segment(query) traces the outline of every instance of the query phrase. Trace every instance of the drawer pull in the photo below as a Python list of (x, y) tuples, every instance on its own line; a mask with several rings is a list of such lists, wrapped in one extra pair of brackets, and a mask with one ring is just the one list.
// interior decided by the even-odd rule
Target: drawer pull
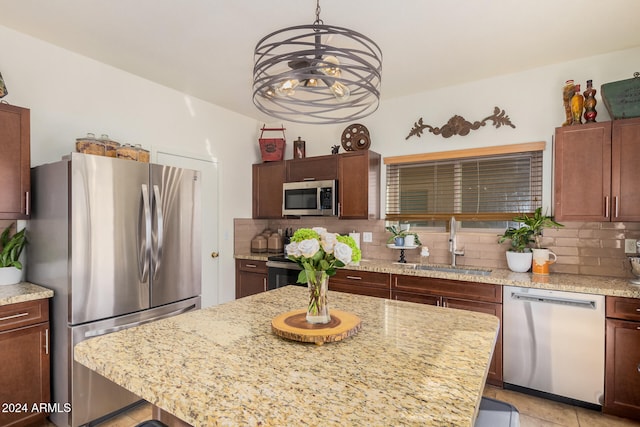
[(245, 264), (245, 267), (252, 268), (257, 268), (257, 265), (253, 264)]
[(21, 313), (13, 315), (0, 318), (0, 321), (3, 321), (18, 318), (26, 316), (30, 313), (26, 312), (25, 313)]
[(362, 280), (362, 278), (357, 276), (348, 276), (350, 275), (346, 276), (347, 279), (358, 280)]

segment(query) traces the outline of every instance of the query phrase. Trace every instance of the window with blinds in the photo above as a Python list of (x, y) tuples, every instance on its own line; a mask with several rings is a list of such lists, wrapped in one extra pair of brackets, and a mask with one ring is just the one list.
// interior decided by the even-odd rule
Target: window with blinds
[(504, 151), (497, 147), (488, 155), (476, 155), (480, 150), (456, 151), (451, 158), (447, 158), (441, 153), (432, 161), (427, 154), (420, 159), (413, 155), (402, 158), (392, 158), (387, 164), (387, 204), (386, 219), (393, 221), (418, 222), (446, 220), (455, 215), (457, 219), (465, 221), (496, 221), (509, 220), (522, 213), (530, 213), (542, 205), (542, 151), (545, 143), (528, 144), (526, 151), (518, 152), (516, 146), (505, 146)]

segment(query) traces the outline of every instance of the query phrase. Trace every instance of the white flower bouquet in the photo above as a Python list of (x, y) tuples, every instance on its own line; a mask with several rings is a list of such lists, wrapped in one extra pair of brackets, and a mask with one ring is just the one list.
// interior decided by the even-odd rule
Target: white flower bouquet
[(329, 277), (335, 275), (336, 268), (344, 266), (352, 262), (358, 262), (361, 258), (361, 253), (353, 238), (329, 232), (324, 228), (315, 227), (311, 229), (307, 228), (298, 229), (291, 238), (291, 243), (286, 246), (285, 250), (289, 259), (299, 264), (303, 268), (298, 277), (298, 283), (307, 283), (309, 288), (310, 296), (307, 312), (307, 321), (311, 323), (327, 323), (331, 320), (328, 310), (326, 293)]
[(303, 269), (299, 275), (297, 283), (308, 283), (308, 277), (319, 271), (325, 272), (327, 276), (335, 276), (335, 268), (344, 266), (352, 262), (358, 262), (361, 258), (361, 252), (351, 236), (342, 236), (336, 233), (329, 233), (325, 228), (315, 227), (311, 229), (307, 228), (298, 229), (291, 238), (291, 243), (285, 247), (288, 258), (299, 264)]

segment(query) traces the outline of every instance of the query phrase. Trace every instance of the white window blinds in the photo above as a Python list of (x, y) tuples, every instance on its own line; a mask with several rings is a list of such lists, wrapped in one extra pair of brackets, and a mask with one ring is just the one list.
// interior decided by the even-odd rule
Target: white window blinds
[(460, 220), (475, 221), (509, 220), (519, 214), (532, 212), (542, 204), (542, 154), (544, 142), (515, 146), (493, 147), (488, 155), (482, 150), (455, 151), (447, 159), (447, 153), (439, 153), (431, 160), (429, 155), (385, 159), (387, 166), (387, 202), (386, 219), (396, 221), (430, 221), (447, 219), (454, 215)]

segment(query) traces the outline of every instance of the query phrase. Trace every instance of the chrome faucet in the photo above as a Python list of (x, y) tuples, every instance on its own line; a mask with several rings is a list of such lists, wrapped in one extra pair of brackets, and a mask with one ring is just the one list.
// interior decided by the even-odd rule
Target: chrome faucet
[(455, 267), (456, 265), (456, 256), (464, 256), (464, 250), (457, 250), (456, 233), (456, 220), (453, 215), (450, 220), (450, 227), (449, 246), (449, 250), (451, 254), (451, 265)]

